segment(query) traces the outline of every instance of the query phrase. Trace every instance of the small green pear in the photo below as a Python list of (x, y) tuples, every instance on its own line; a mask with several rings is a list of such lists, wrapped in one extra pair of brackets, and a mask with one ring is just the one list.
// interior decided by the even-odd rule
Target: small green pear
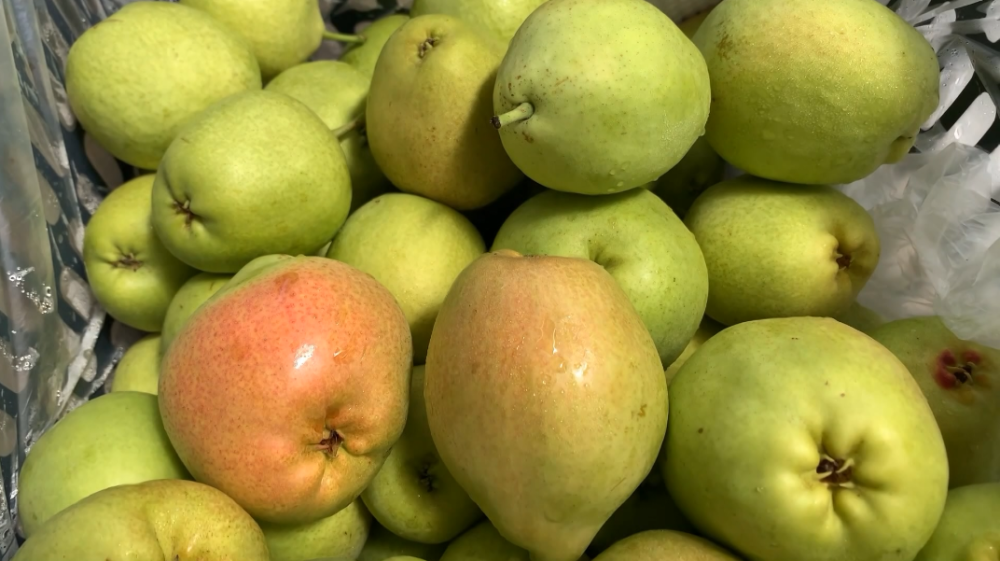
[(862, 179), (884, 163), (893, 163), (907, 154), (923, 122), (932, 114), (939, 102), (939, 63), (933, 47), (913, 25), (876, 0), (839, 0), (831, 3), (808, 0), (724, 0), (706, 18), (693, 39), (705, 58), (711, 78), (712, 102), (705, 135), (721, 158), (750, 174), (779, 181), (808, 184), (843, 184)]
[(597, 557), (594, 561), (741, 561), (726, 550), (703, 538), (687, 533), (665, 530), (648, 530), (631, 535), (617, 542)]
[(846, 311), (836, 316), (835, 319), (860, 331), (865, 333), (869, 333), (880, 326), (886, 323), (886, 320), (878, 313), (854, 301)]
[(378, 165), (395, 186), (402, 191), (427, 197), (461, 211), (486, 206), (518, 184), (524, 176), (510, 160), (494, 130), (489, 125), (492, 109), (490, 98), (497, 68), (503, 56), (503, 47), (499, 40), (453, 17), (442, 15), (428, 15), (410, 19), (388, 39), (375, 68), (366, 110), (366, 128), (372, 152)]
[(938, 316), (922, 316), (888, 322), (868, 332), (870, 336), (894, 353), (906, 366), (919, 385), (934, 414), (945, 441), (949, 460), (951, 488), (1000, 481), (1000, 350), (961, 339), (952, 332)]
[(832, 187), (786, 184), (744, 175), (712, 186), (695, 201), (685, 218), (685, 223), (697, 240), (706, 261), (710, 288), (706, 314), (726, 326), (750, 320), (776, 317), (815, 316), (835, 317), (847, 311), (875, 269), (880, 253), (880, 244), (872, 217), (860, 204)]
[(430, 14), (443, 14), (453, 16), (492, 33), (506, 44), (511, 40), (515, 33), (527, 17), (547, 0), (414, 0), (410, 13), (414, 17)]
[(664, 368), (676, 359), (695, 333), (704, 314), (709, 291), (709, 280), (704, 258), (693, 235), (664, 202), (645, 189), (634, 189), (627, 192), (598, 197), (547, 190), (524, 203), (507, 218), (494, 240), (491, 250), (510, 249), (526, 255), (554, 255), (590, 259), (608, 271), (624, 290), (652, 336)]
[(124, 391), (111, 393), (92, 399), (69, 413), (40, 437), (30, 450), (20, 471), (19, 486), (19, 512), (25, 535), (30, 538), (51, 518), (64, 509), (100, 490), (119, 485), (159, 479), (189, 479), (190, 475), (173, 449), (162, 424), (156, 396), (144, 392)]
[(322, 41), (325, 28), (317, 0), (275, 0), (259, 1), (233, 0), (178, 0), (182, 4), (205, 11), (237, 33), (248, 42), (259, 65), (262, 78), (266, 82), (286, 69), (302, 62), (315, 52)]
[(440, 203), (413, 194), (391, 193), (379, 196), (352, 214), (334, 239), (327, 256), (355, 267), (371, 275), (393, 294), (406, 315), (413, 338), (415, 365), (424, 363), (433, 325), (439, 309), (458, 274), (485, 251), (484, 243), (474, 226), (458, 212)]
[(385, 44), (393, 33), (411, 18), (405, 14), (392, 14), (376, 20), (358, 34), (364, 41), (349, 44), (338, 59), (353, 66), (370, 79), (373, 75), (376, 64)]
[(365, 504), (380, 524), (402, 538), (423, 543), (447, 543), (484, 516), (481, 511), (454, 479), (442, 462), (434, 445), (427, 422), (423, 388), (424, 384), (424, 366), (415, 366), (411, 376), (410, 401), (407, 422), (403, 433), (378, 473), (362, 494)]
[(346, 507), (333, 515), (313, 522), (299, 525), (280, 525), (258, 522), (264, 534), (270, 554), (270, 561), (298, 561), (320, 559), (357, 559), (367, 539), (372, 518), (360, 500), (355, 500)]
[(141, 339), (128, 348), (114, 369), (111, 387), (111, 392), (134, 391), (143, 392), (155, 395), (157, 391), (160, 368), (160, 335), (150, 334)]
[(256, 257), (274, 254), (313, 254), (331, 239), (347, 217), (351, 196), (350, 179), (345, 157), (334, 135), (317, 115), (300, 102), (286, 95), (263, 90), (232, 96), (212, 106), (185, 127), (167, 151), (153, 187), (152, 223), (161, 241), (175, 256), (203, 272), (234, 273)]
[(682, 352), (673, 363), (670, 364), (665, 371), (665, 375), (667, 379), (668, 385), (686, 361), (710, 338), (726, 327), (706, 316), (705, 316), (694, 335)]
[(133, 484), (125, 484), (101, 490), (55, 516), (24, 543), (13, 557), (14, 561), (53, 561), (58, 560), (91, 561), (126, 560), (271, 561), (262, 531), (252, 518), (230, 498), (213, 487), (192, 481), (174, 480), (159, 480)]
[(72, 111), (83, 127), (96, 141), (118, 159), (143, 169), (155, 170), (169, 145), (183, 125), (214, 102), (243, 91), (260, 89), (262, 83), (258, 64), (248, 44), (224, 25), (202, 11), (174, 3), (141, 0), (127, 4), (106, 19), (85, 31), (71, 46), (66, 61), (66, 94)]
[(169, 251), (155, 234), (151, 220), (150, 201), (155, 175), (147, 174), (129, 181), (112, 191), (99, 206), (85, 228), (83, 258), (92, 291), (99, 302), (113, 318), (139, 330), (150, 332), (160, 332), (170, 301), (183, 283), (197, 271), (179, 260)]
[(181, 328), (195, 311), (231, 279), (232, 275), (205, 273), (199, 273), (191, 278), (179, 289), (170, 303), (163, 324), (160, 341), (160, 352), (164, 353)]
[(696, 47), (663, 12), (645, 0), (548, 0), (528, 16), (512, 40), (497, 74), (493, 94), (494, 124), (511, 159), (531, 179), (551, 189), (586, 194), (602, 194), (625, 191), (654, 181), (679, 162), (703, 132), (710, 104), (709, 73)]
[(438, 561), (443, 553), (447, 544), (425, 544), (406, 540), (396, 535), (377, 523), (373, 521), (369, 537), (356, 561), (385, 561), (394, 557), (413, 557), (429, 561)]
[(944, 512), (933, 535), (916, 557), (915, 561), (992, 561), (997, 559), (1000, 552), (1000, 483), (983, 483), (954, 489), (949, 492)]
[(376, 196), (387, 191), (392, 187), (378, 166), (370, 150), (364, 129), (363, 120), (370, 79), (351, 65), (341, 61), (323, 60), (309, 62), (290, 68), (279, 75), (266, 86), (265, 90), (282, 93), (298, 100), (314, 111), (330, 129), (336, 131), (350, 171), (352, 189), (351, 212)]

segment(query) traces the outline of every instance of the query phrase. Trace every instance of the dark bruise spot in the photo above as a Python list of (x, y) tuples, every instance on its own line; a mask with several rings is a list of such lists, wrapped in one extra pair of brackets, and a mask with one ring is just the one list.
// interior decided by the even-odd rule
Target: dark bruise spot
[(698, 433), (701, 434), (704, 432), (704, 428), (698, 428)]
[(733, 46), (733, 44), (727, 32), (723, 32), (722, 36), (719, 40), (716, 47), (716, 53), (720, 58), (728, 60), (730, 52)]
[(846, 393), (842, 393), (841, 392), (840, 397), (845, 397)]
[(846, 460), (832, 458), (825, 455), (820, 461), (816, 469), (816, 473), (824, 476), (821, 481), (830, 485), (841, 486), (852, 482), (853, 470), (852, 464)]
[(186, 199), (183, 203), (175, 200), (173, 204), (173, 207), (176, 213), (185, 216), (185, 225), (190, 227), (196, 215), (190, 210), (190, 201)]
[(556, 82), (553, 87), (556, 87), (570, 80), (569, 76), (564, 78)]
[(420, 44), (418, 51), (418, 58), (424, 58), (428, 51), (429, 51), (439, 43), (440, 39), (436, 37), (429, 37)]
[(334, 457), (336, 457), (339, 447), (343, 440), (342, 436), (335, 430), (327, 429), (326, 435), (319, 443), (319, 449), (329, 454)]
[(534, 138), (526, 132), (522, 132), (522, 134), (526, 142), (530, 143), (534, 143)]
[(645, 417), (646, 413), (647, 404), (642, 404), (638, 413), (639, 418)]
[(136, 258), (133, 253), (124, 253), (115, 264), (116, 267), (131, 269), (133, 272), (139, 270), (143, 264), (143, 262)]

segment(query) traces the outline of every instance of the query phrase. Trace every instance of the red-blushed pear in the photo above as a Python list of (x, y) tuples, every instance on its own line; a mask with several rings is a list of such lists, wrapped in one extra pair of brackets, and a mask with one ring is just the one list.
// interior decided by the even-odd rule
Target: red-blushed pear
[(268, 255), (250, 262), (188, 320), (167, 350), (162, 363), (159, 397), (165, 428), (180, 457), (196, 479), (226, 492), (259, 522), (301, 524), (331, 516), (357, 498), (377, 472), (402, 432), (407, 413), (412, 344), (406, 319), (390, 293), (369, 276), (343, 263), (321, 257)]

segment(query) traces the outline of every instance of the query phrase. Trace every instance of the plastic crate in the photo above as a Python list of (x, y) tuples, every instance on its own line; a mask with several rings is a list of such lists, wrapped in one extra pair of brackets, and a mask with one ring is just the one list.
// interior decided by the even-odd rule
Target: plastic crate
[[(84, 135), (68, 107), (63, 83), (65, 58), (71, 44), (84, 30), (132, 0), (0, 0), (0, 153), (0, 439), (0, 559), (9, 559), (16, 547), (17, 473), (29, 447), (40, 434), (62, 415), (103, 390), (103, 384), (124, 350), (142, 334), (110, 320), (90, 293), (82, 261), (83, 228), (107, 191), (136, 175), (137, 170), (117, 162)], [(941, 105), (925, 126), (917, 145), (920, 150), (936, 150), (953, 141), (982, 147), (1000, 159), (1000, 129), (997, 125), (997, 107), (1000, 102), (1000, 54), (993, 43), (1000, 38), (1000, 0), (881, 0), (921, 30), (938, 50), (942, 68)], [(331, 30), (352, 31), (385, 14), (406, 9), (412, 0), (319, 0)], [(677, 22), (715, 4), (719, 0), (649, 0)], [(336, 58), (340, 48), (337, 43), (325, 43), (313, 58)]]

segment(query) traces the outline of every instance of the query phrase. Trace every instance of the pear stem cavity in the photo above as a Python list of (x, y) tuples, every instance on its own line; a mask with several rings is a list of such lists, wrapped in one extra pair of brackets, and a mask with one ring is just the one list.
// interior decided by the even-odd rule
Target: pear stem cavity
[(516, 122), (524, 121), (533, 116), (534, 110), (533, 105), (528, 102), (524, 102), (509, 112), (494, 117), (490, 120), (496, 130)]
[(327, 435), (319, 443), (319, 448), (332, 457), (336, 457), (340, 445), (343, 441), (342, 436), (335, 430), (329, 430)]
[(816, 469), (816, 473), (820, 476), (820, 481), (834, 487), (849, 488), (854, 488), (853, 475), (853, 469), (854, 461), (850, 459), (845, 460), (833, 458), (824, 453)]
[(141, 267), (143, 263), (135, 257), (134, 253), (127, 253), (122, 255), (122, 257), (114, 264), (118, 267), (131, 269), (133, 271), (138, 271)]
[(339, 41), (339, 42), (360, 44), (365, 42), (366, 38), (362, 35), (346, 34), (328, 31), (324, 31), (323, 38), (327, 40)]
[(429, 37), (421, 43), (418, 49), (418, 58), (424, 58), (431, 49), (436, 46), (439, 41), (438, 37)]

